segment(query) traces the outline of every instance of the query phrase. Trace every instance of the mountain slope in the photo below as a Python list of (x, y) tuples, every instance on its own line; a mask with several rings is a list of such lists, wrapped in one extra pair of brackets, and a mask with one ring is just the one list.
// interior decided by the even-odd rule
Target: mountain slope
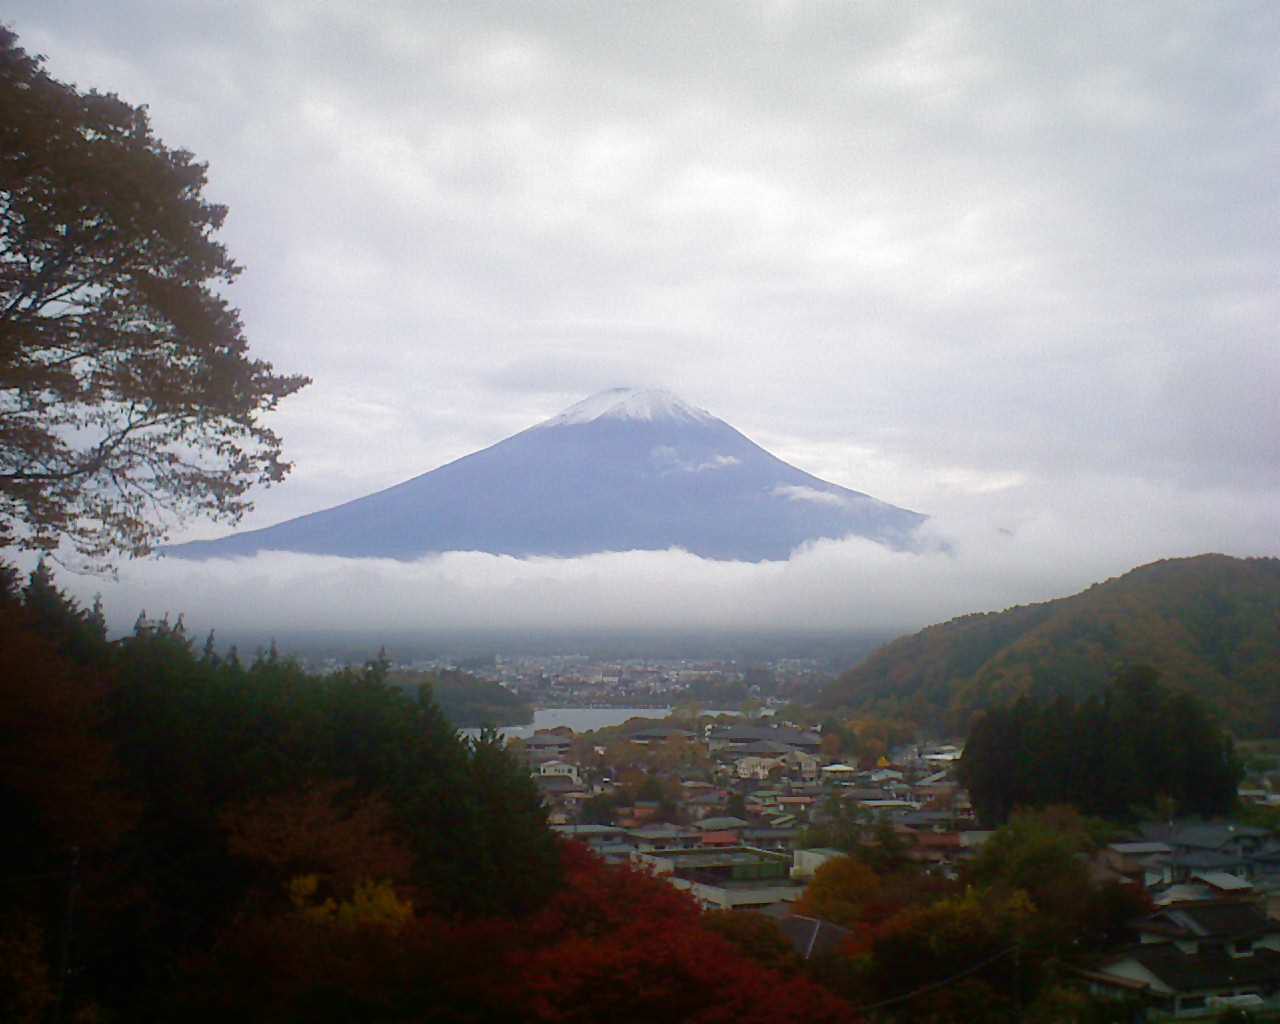
[(895, 546), (905, 545), (925, 517), (814, 477), (776, 458), (721, 420), (661, 390), (619, 389), (596, 395), (553, 418), (489, 447), (381, 492), (261, 530), (167, 548), (168, 555), (196, 559), (253, 555), (257, 551), (278, 550), (356, 557), (415, 558), (434, 551), (471, 550), (513, 555), (575, 556), (605, 551), (683, 549), (706, 558), (753, 561), (784, 559), (806, 540), (857, 535)]
[(1078, 699), (1101, 690), (1122, 664), (1147, 663), (1159, 670), (1166, 684), (1197, 693), (1233, 728), (1245, 734), (1275, 733), (1280, 719), (1280, 558), (1237, 559), (1213, 554), (1153, 563), (1064, 599), (992, 613), (965, 616), (892, 642), (829, 686), (819, 701), (825, 707), (909, 707), (913, 713), (962, 730), (973, 710), (1027, 693), (1043, 699), (1063, 692)]

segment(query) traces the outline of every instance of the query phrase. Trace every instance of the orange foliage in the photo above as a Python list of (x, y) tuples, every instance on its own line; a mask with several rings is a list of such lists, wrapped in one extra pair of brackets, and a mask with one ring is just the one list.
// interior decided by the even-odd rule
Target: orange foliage
[(467, 920), (420, 914), (396, 930), (369, 926), (338, 928), (296, 911), (244, 920), (226, 934), (213, 955), (195, 967), (185, 991), (204, 1009), (215, 1008), (225, 1015), (248, 1014), (257, 1020), (333, 1019), (339, 1007), (344, 1019), (522, 1020), (536, 1024), (626, 1024), (666, 1020), (708, 1024), (850, 1024), (849, 1006), (806, 979), (785, 976), (744, 957), (731, 943), (701, 927), (701, 913), (691, 898), (663, 881), (627, 867), (606, 865), (578, 843), (565, 843), (564, 886), (548, 906), (528, 919)]
[(233, 855), (255, 863), (277, 882), (299, 875), (321, 875), (342, 893), (350, 893), (361, 880), (407, 881), (411, 873), (412, 856), (391, 830), (391, 810), (385, 801), (376, 795), (358, 796), (349, 782), (328, 781), (310, 787), (236, 805), (222, 814), (220, 821), (228, 836), (228, 848)]
[(880, 877), (864, 862), (848, 856), (840, 856), (832, 859), (820, 866), (796, 906), (796, 912), (802, 915), (823, 919), (844, 927), (851, 927), (863, 918), (863, 907), (879, 896), (881, 885)]

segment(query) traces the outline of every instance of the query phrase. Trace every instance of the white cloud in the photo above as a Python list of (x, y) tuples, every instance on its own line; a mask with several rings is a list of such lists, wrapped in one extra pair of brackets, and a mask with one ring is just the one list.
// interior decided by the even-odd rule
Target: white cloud
[(650, 454), (650, 461), (661, 470), (681, 472), (697, 473), (727, 469), (739, 464), (740, 460), (735, 456), (716, 454), (710, 458), (700, 462), (684, 459), (673, 446), (661, 445), (653, 448)]
[(770, 492), (776, 496), (784, 497), (791, 501), (802, 502), (840, 507), (846, 507), (849, 501), (843, 496), (833, 492), (825, 491), (802, 485), (778, 485)]
[[(195, 563), (170, 558), (124, 564), (118, 583), (68, 576), (62, 581), (85, 602), (101, 591), (113, 629), (126, 630), (142, 608), (152, 615), (183, 612), (192, 630), (453, 630), (708, 630), (913, 629), (954, 616), (1065, 596), (1151, 560), (1216, 551), (1239, 556), (1276, 552), (1273, 517), (1252, 507), (1247, 495), (1207, 490), (1188, 500), (1165, 484), (1082, 477), (1067, 491), (1029, 485), (992, 495), (971, 496), (925, 525), (918, 551), (895, 551), (865, 540), (821, 541), (803, 547), (787, 561), (756, 564), (708, 561), (680, 551), (610, 553), (571, 559), (524, 559), (460, 551), (409, 562), (346, 559), (273, 553), (242, 559)], [(1234, 519), (1236, 539), (1225, 538), (1219, 524)]]

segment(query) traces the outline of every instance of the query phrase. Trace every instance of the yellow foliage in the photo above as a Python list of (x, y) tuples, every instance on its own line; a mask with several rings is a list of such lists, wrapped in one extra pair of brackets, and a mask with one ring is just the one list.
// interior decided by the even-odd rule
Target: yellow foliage
[(413, 916), (412, 902), (398, 898), (390, 880), (373, 881), (365, 879), (357, 883), (350, 899), (340, 900), (330, 897), (320, 900), (316, 899), (320, 879), (315, 874), (294, 877), (286, 884), (290, 901), (298, 913), (311, 923), (349, 928), (376, 927), (398, 929)]
[(340, 926), (349, 927), (378, 926), (393, 929), (399, 928), (411, 918), (413, 910), (411, 903), (398, 898), (391, 883), (385, 880), (377, 882), (366, 880), (357, 884), (351, 900), (342, 902), (338, 907), (337, 922)]

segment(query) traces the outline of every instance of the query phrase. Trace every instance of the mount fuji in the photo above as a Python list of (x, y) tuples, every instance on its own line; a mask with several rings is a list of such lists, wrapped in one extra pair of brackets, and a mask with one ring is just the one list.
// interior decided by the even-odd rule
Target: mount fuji
[(895, 548), (912, 547), (912, 534), (926, 517), (815, 477), (780, 460), (723, 421), (664, 390), (618, 389), (594, 395), (553, 417), (485, 449), (368, 496), (265, 528), (166, 548), (166, 555), (194, 560), (247, 556), (271, 550), (361, 558), (415, 559), (429, 553), (467, 550), (519, 556), (577, 556), (608, 551), (684, 549), (703, 558), (755, 562), (787, 559), (798, 545), (820, 538), (864, 537)]

